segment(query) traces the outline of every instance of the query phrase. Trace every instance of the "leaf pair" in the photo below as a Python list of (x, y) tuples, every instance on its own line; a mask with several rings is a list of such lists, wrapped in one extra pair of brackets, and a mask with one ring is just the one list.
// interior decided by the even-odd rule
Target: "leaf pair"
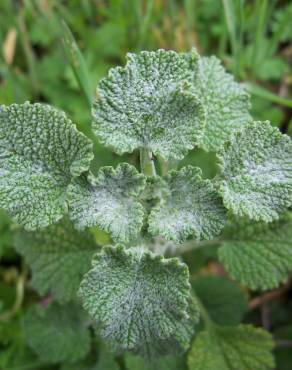
[(125, 242), (137, 235), (142, 225), (143, 219), (143, 208), (139, 203), (135, 202), (135, 198), (145, 186), (145, 178), (137, 172), (134, 167), (124, 163), (115, 170), (109, 167), (101, 168), (97, 178), (90, 175), (86, 178), (90, 163), (93, 158), (92, 143), (82, 133), (78, 132), (70, 120), (61, 112), (47, 105), (26, 103), (22, 105), (0, 106), (0, 206), (7, 210), (16, 222), (22, 225), (28, 230), (43, 228), (57, 222), (69, 211), (69, 215), (79, 228), (86, 226), (97, 225), (112, 234), (113, 238)]

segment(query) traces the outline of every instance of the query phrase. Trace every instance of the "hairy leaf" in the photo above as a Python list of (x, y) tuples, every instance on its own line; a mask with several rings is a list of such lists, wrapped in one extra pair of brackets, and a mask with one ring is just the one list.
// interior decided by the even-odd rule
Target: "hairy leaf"
[(154, 52), (144, 51), (138, 54), (128, 54), (125, 68), (118, 67), (110, 70), (109, 75), (98, 84), (98, 97), (94, 104), (93, 113), (94, 118), (93, 130), (103, 144), (113, 147), (117, 153), (131, 152), (137, 148), (145, 148), (165, 158), (181, 158), (198, 143), (205, 121), (205, 113), (199, 100), (189, 91), (190, 84), (193, 80), (197, 70), (197, 63), (198, 57), (195, 51), (179, 54), (173, 51), (158, 50)]
[(42, 360), (51, 363), (62, 362), (60, 361), (74, 362), (86, 356), (90, 348), (90, 334), (87, 325), (87, 318), (84, 312), (77, 306), (71, 304), (67, 306), (60, 306), (56, 304), (52, 304), (48, 307), (44, 307), (40, 305), (32, 306), (25, 315), (23, 320), (24, 330), (28, 343), (33, 350), (39, 355)]
[(268, 370), (273, 369), (275, 365), (271, 351), (273, 347), (273, 343), (271, 335), (267, 332), (261, 329), (252, 327), (251, 325), (241, 325), (237, 327), (217, 327), (213, 330), (201, 332), (196, 338), (188, 355), (189, 370)]
[(213, 321), (221, 325), (235, 325), (240, 323), (247, 308), (247, 301), (244, 293), (235, 284), (223, 277), (211, 276), (202, 276), (195, 279), (193, 286), (195, 293), (207, 310), (209, 315)]
[(203, 180), (201, 177), (201, 169), (190, 166), (186, 166), (179, 171), (173, 171), (165, 178), (169, 188), (169, 196), (165, 197), (152, 211), (149, 217), (149, 231), (154, 235), (160, 234), (166, 239), (178, 242), (182, 242), (191, 236), (197, 239), (211, 239), (220, 232), (225, 222), (225, 209), (222, 204), (221, 200), (215, 191), (210, 180)]
[(234, 222), (226, 231), (225, 241), (219, 251), (219, 258), (230, 275), (241, 283), (255, 290), (265, 290), (274, 288), (287, 279), (289, 274), (292, 270), (292, 216), (286, 216), (284, 220), (277, 221), (271, 224), (257, 223), (240, 220)]
[(80, 133), (64, 113), (46, 105), (25, 103), (21, 105), (0, 106), (0, 206), (8, 211), (15, 221), (32, 230), (38, 228), (47, 226), (59, 220), (66, 210), (66, 189), (71, 180), (72, 176), (79, 176), (83, 171), (87, 170), (93, 157), (92, 144), (84, 135)]
[(219, 155), (221, 170), (220, 190), (226, 207), (239, 216), (247, 216), (254, 220), (260, 220), (269, 222), (279, 217), (279, 213), (292, 204), (292, 142), (289, 137), (280, 133), (278, 129), (273, 127), (267, 122), (254, 122), (247, 125), (242, 131), (235, 135), (233, 139)]
[(130, 351), (147, 356), (152, 356), (154, 352), (163, 352), (170, 349), (167, 342), (173, 342), (176, 332), (180, 337), (183, 330), (178, 327), (184, 325), (188, 318), (187, 312), (190, 295), (190, 287), (188, 279), (188, 268), (176, 259), (165, 259), (161, 256), (153, 254), (140, 248), (131, 248), (127, 250), (123, 246), (119, 245), (115, 247), (110, 246), (104, 247), (101, 253), (97, 254), (93, 260), (93, 268), (86, 274), (79, 291), (84, 306), (97, 321), (99, 325), (101, 335), (113, 343), (117, 349)]
[(77, 179), (68, 187), (69, 209), (69, 215), (79, 229), (88, 226), (98, 226), (102, 229), (111, 234), (114, 240), (123, 242), (127, 242), (136, 237), (143, 224), (144, 211), (142, 206), (136, 199), (145, 186), (145, 177), (137, 172), (135, 168), (127, 163), (123, 163), (118, 166), (116, 170), (111, 167), (104, 167), (100, 169), (97, 178), (90, 176)]
[(239, 128), (247, 124), (251, 119), (249, 112), (250, 106), (249, 95), (239, 83), (235, 82), (233, 76), (227, 73), (219, 60), (214, 56), (200, 58), (198, 63), (199, 67), (198, 77), (195, 81), (194, 90), (203, 104), (206, 111), (206, 123), (203, 136), (200, 144), (206, 151), (216, 151), (223, 146), (226, 141), (230, 138), (231, 134)]
[(68, 301), (75, 298), (83, 275), (90, 270), (92, 257), (98, 248), (93, 238), (90, 233), (76, 231), (67, 219), (63, 219), (58, 224), (52, 225), (46, 229), (33, 232), (18, 230), (15, 235), (15, 247), (18, 252), (22, 254), (32, 270), (32, 286), (42, 295), (49, 293), (53, 294), (56, 299), (60, 301)]

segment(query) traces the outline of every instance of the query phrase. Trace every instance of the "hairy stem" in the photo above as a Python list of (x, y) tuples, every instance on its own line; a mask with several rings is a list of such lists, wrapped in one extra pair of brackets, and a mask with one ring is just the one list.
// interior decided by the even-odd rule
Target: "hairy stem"
[(147, 176), (156, 176), (156, 171), (154, 161), (154, 159), (150, 150), (143, 148), (141, 148), (140, 151), (140, 158), (141, 172)]

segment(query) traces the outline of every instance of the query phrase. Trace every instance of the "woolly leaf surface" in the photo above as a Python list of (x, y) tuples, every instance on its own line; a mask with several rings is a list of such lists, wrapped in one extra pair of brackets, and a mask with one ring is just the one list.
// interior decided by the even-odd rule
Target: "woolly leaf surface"
[(188, 356), (188, 362), (189, 370), (271, 370), (275, 367), (273, 356), (270, 351), (273, 349), (273, 343), (271, 335), (263, 329), (255, 328), (250, 325), (240, 325), (236, 327), (217, 327), (213, 330), (201, 332), (194, 341)]
[(169, 193), (152, 211), (149, 217), (149, 231), (154, 235), (158, 234), (169, 240), (173, 240), (177, 242), (184, 242), (189, 236), (199, 239), (210, 239), (217, 235), (225, 224), (225, 209), (210, 180), (203, 180), (201, 176), (201, 169), (190, 166), (186, 166), (179, 171), (171, 171), (165, 179), (168, 185)]
[(236, 280), (254, 290), (265, 290), (275, 288), (282, 282), (286, 281), (292, 269), (292, 218), (291, 215), (279, 221), (269, 224), (249, 222), (250, 221), (236, 221), (226, 229), (223, 245), (219, 250), (219, 258), (230, 275)]
[(194, 84), (194, 90), (203, 104), (206, 111), (206, 123), (203, 136), (200, 144), (206, 151), (216, 151), (223, 146), (226, 141), (230, 139), (231, 134), (248, 123), (251, 119), (249, 112), (250, 106), (249, 95), (239, 83), (235, 82), (233, 76), (226, 72), (219, 59), (214, 56), (210, 57), (203, 57), (198, 60), (198, 76)]
[(286, 135), (281, 134), (279, 130), (273, 127), (267, 122), (254, 122), (247, 125), (241, 132), (234, 135), (233, 140), (221, 152), (219, 156), (221, 169), (220, 191), (223, 197), (225, 206), (234, 213), (240, 216), (246, 216), (253, 220), (270, 222), (278, 218), (280, 213), (292, 204), (292, 140)]
[(176, 259), (165, 259), (161, 256), (153, 254), (138, 247), (127, 249), (121, 245), (115, 247), (107, 246), (93, 258), (93, 268), (86, 274), (81, 284), (79, 293), (85, 308), (98, 323), (101, 336), (108, 340), (119, 350), (126, 350), (149, 357), (153, 357), (153, 353), (163, 353), (170, 350), (169, 343), (175, 342), (175, 336), (185, 337), (185, 329), (181, 328), (189, 318), (188, 314), (190, 294), (190, 289), (187, 266)]
[(90, 348), (90, 334), (87, 327), (88, 321), (87, 317), (80, 307), (73, 304), (61, 306), (54, 303), (47, 307), (39, 305), (32, 306), (25, 315), (23, 320), (24, 332), (29, 345), (39, 356), (44, 361), (50, 363), (54, 363), (66, 361), (72, 363), (86, 356)]
[(86, 232), (78, 232), (67, 219), (63, 219), (57, 224), (52, 225), (45, 229), (32, 232), (23, 230), (18, 230), (15, 235), (15, 247), (18, 252), (22, 254), (32, 271), (32, 285), (42, 296), (50, 292), (58, 301), (68, 301), (75, 298), (83, 275), (90, 270), (92, 257), (98, 248), (91, 234)]
[(190, 86), (197, 71), (197, 63), (198, 57), (194, 50), (189, 53), (177, 53), (173, 51), (158, 50), (149, 52), (145, 51), (138, 54), (128, 54), (125, 68), (118, 67), (110, 70), (109, 75), (100, 82), (97, 89), (98, 96), (94, 103), (93, 112), (93, 130), (102, 143), (115, 149), (117, 153), (131, 152), (138, 148), (145, 148), (166, 159), (171, 158), (181, 158), (198, 143), (205, 121), (205, 114), (200, 102), (190, 91)]
[(145, 187), (145, 177), (137, 172), (137, 170), (131, 165), (126, 163), (119, 165), (115, 170), (111, 167), (104, 167), (100, 169), (97, 178), (89, 175), (87, 179), (85, 177), (76, 179), (69, 187), (68, 191), (69, 203), (69, 215), (79, 230), (88, 226), (97, 226), (105, 231), (110, 233), (114, 240), (123, 242), (127, 242), (136, 237), (142, 226), (144, 214), (143, 206), (137, 201), (138, 196)]
[(84, 135), (80, 133), (64, 113), (46, 105), (25, 103), (21, 105), (0, 106), (0, 206), (9, 212), (15, 221), (29, 229), (35, 229), (47, 226), (59, 220), (66, 210), (66, 189), (71, 180), (72, 176), (77, 176), (87, 169), (93, 157), (92, 144)]

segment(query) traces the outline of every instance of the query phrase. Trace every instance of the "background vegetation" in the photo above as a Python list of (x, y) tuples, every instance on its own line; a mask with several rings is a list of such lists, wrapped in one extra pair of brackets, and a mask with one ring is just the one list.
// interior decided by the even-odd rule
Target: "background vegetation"
[[(292, 1), (260, 0), (253, 1), (241, 0), (144, 0), (25, 0), (21, 1), (0, 0), (0, 104), (22, 103), (27, 100), (47, 102), (67, 112), (78, 127), (95, 141), (95, 158), (93, 166), (94, 173), (101, 165), (116, 164), (125, 159), (101, 147), (90, 133), (90, 112), (89, 105), (97, 83), (112, 66), (123, 64), (127, 51), (151, 50), (162, 48), (183, 51), (195, 46), (202, 55), (217, 55), (237, 79), (244, 82), (252, 95), (252, 113), (255, 119), (269, 120), (283, 132), (292, 134), (292, 98), (291, 94), (292, 76), (291, 62), (292, 58)], [(1, 212), (0, 225), (0, 369), (6, 370), (45, 369), (57, 369), (57, 367), (42, 367), (33, 353), (27, 348), (20, 325), (21, 317), (31, 303), (41, 299), (30, 289), (30, 276), (24, 263), (13, 249), (12, 226), (7, 216)], [(279, 370), (292, 370), (292, 289), (289, 283), (276, 290), (262, 295), (246, 292), (249, 302), (244, 321), (263, 326), (274, 334), (277, 345), (275, 352)], [(193, 272), (223, 276), (225, 272), (215, 258), (214, 249), (207, 247), (191, 253), (187, 258), (192, 259)], [(211, 177), (214, 172), (212, 153), (200, 151), (188, 155), (180, 165), (191, 164), (201, 166), (206, 177)], [(100, 243), (108, 242), (107, 236), (95, 229), (95, 235)], [(139, 164), (135, 154), (126, 159), (134, 164)]]

